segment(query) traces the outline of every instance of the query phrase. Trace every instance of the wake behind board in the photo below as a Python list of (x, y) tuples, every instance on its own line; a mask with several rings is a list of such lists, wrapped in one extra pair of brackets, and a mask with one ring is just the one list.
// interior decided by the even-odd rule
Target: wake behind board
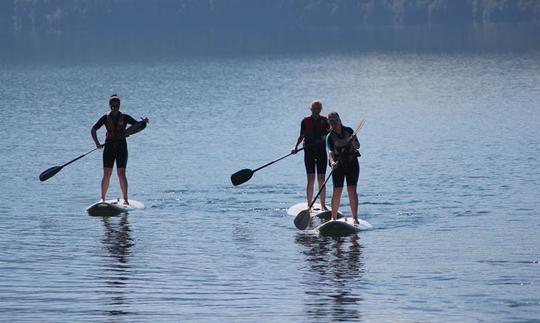
[(359, 219), (359, 224), (354, 224), (353, 225), (354, 221), (352, 217), (345, 217), (335, 220), (327, 221), (316, 228), (320, 235), (338, 237), (351, 235), (363, 230), (367, 230), (372, 229), (372, 225), (368, 222), (364, 220)]
[(104, 202), (97, 202), (89, 206), (86, 210), (89, 215), (94, 216), (115, 216), (123, 213), (127, 213), (131, 211), (140, 209), (144, 209), (144, 204), (139, 201), (129, 199), (129, 205), (124, 205), (122, 200), (117, 199), (113, 200), (107, 200)]
[[(310, 215), (312, 218), (316, 216), (321, 219), (324, 220), (329, 220), (331, 217), (331, 211), (325, 211), (321, 209), (321, 205), (318, 203), (314, 203), (311, 210)], [(295, 216), (296, 217), (301, 211), (306, 210), (309, 206), (307, 202), (303, 202), (294, 205), (287, 209), (287, 214), (291, 216)], [(338, 218), (343, 217), (343, 215), (342, 214), (338, 212)]]

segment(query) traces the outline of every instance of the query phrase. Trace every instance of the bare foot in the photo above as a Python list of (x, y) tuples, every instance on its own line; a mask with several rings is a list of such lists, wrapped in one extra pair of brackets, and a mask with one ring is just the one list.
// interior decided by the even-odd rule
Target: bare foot
[(354, 224), (359, 224), (358, 218), (354, 218), (354, 220), (353, 218), (354, 222), (353, 220)]
[(123, 205), (128, 206), (126, 205), (130, 205), (129, 204), (128, 200), (124, 199)]

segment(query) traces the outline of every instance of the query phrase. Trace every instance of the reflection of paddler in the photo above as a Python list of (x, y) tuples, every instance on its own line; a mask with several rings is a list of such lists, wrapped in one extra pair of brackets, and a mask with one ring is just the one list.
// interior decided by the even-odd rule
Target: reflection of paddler
[(126, 215), (121, 217), (119, 222), (115, 225), (111, 223), (112, 220), (108, 217), (103, 217), (102, 221), (104, 225), (105, 231), (105, 235), (102, 241), (109, 252), (113, 256), (117, 259), (119, 263), (123, 264), (127, 263), (128, 257), (130, 253), (130, 249), (134, 244), (132, 239), (130, 236), (131, 229), (130, 231), (128, 220)]
[(321, 115), (322, 107), (322, 103), (317, 100), (310, 104), (311, 115), (307, 116), (302, 120), (301, 125), (300, 133), (294, 147), (291, 151), (292, 154), (296, 154), (298, 145), (303, 141), (304, 143), (304, 162), (307, 175), (307, 181), (306, 192), (308, 206), (311, 202), (313, 197), (315, 175), (316, 173), (320, 191), (320, 202), (322, 210), (327, 210), (325, 203), (325, 189), (323, 186), (327, 165), (327, 157), (325, 147), (325, 138), (328, 132), (329, 127), (327, 118)]
[(343, 126), (337, 112), (331, 112), (328, 116), (331, 129), (326, 139), (328, 152), (329, 163), (333, 170), (332, 177), (334, 190), (333, 191), (331, 209), (332, 207), (332, 220), (337, 219), (337, 212), (339, 208), (345, 178), (347, 182), (347, 190), (353, 219), (358, 225), (358, 205), (357, 184), (359, 176), (359, 169), (358, 158), (360, 155), (358, 151), (360, 144), (353, 130), (349, 127)]

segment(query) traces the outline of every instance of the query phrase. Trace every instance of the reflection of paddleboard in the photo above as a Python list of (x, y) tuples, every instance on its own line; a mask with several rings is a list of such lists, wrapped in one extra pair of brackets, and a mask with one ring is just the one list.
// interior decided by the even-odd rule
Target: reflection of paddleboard
[(97, 202), (89, 206), (86, 210), (89, 215), (94, 216), (113, 216), (139, 209), (144, 209), (144, 204), (139, 201), (129, 199), (129, 205), (124, 205), (122, 200), (115, 199), (117, 200), (108, 200), (104, 202)]
[[(331, 211), (324, 211), (321, 209), (321, 205), (319, 203), (315, 203), (312, 207), (310, 214), (311, 218), (316, 216), (324, 220), (329, 220), (331, 217)], [(295, 217), (302, 211), (307, 209), (309, 205), (305, 202), (304, 202), (293, 205), (288, 209), (287, 210), (287, 214), (291, 216), (295, 216)], [(338, 218), (343, 216), (342, 214), (338, 212)]]
[(359, 219), (359, 224), (355, 225), (352, 217), (345, 217), (332, 221), (328, 221), (324, 223), (317, 227), (319, 234), (326, 236), (334, 236), (338, 237), (341, 236), (345, 236), (357, 233), (359, 231), (372, 229), (372, 225), (368, 222), (364, 220)]

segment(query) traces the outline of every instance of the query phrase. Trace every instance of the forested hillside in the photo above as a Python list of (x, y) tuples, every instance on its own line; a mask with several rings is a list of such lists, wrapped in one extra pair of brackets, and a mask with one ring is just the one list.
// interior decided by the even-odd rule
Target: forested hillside
[(242, 30), (284, 30), (351, 29), (368, 28), (380, 26), (421, 25), (460, 25), (496, 23), (540, 22), (540, 0), (2, 0), (0, 4), (0, 26), (3, 34), (32, 33), (121, 33), (193, 31), (216, 32)]

